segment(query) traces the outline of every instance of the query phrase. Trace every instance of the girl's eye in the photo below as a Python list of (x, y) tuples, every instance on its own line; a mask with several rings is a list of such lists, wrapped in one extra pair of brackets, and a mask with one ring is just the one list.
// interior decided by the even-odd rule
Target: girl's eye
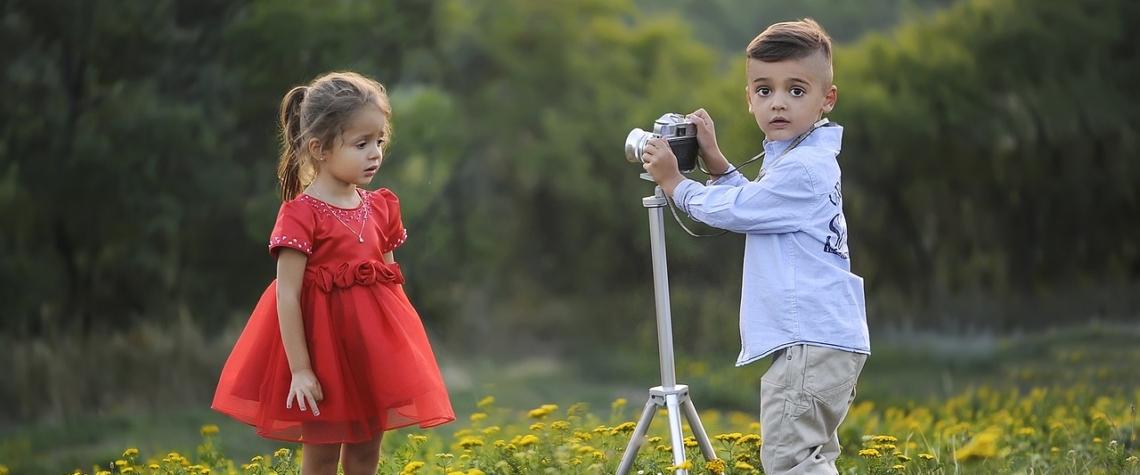
[(758, 88), (757, 87), (756, 91), (758, 95), (763, 96), (767, 96), (771, 93), (771, 89), (770, 88), (765, 86), (762, 86)]
[(356, 146), (358, 149), (362, 149), (366, 147), (367, 146), (367, 142), (360, 142), (356, 144)]
[(378, 147), (382, 146), (385, 141), (386, 140), (382, 138), (377, 140), (376, 144)]
[(801, 97), (805, 95), (806, 95), (806, 91), (802, 88), (797, 87), (793, 87), (790, 92), (793, 97)]

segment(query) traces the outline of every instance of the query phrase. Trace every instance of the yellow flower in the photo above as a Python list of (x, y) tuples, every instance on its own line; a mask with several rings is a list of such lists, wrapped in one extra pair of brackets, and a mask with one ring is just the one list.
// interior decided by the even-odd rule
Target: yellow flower
[(289, 457), (291, 453), (291, 450), (287, 448), (281, 448), (274, 453), (274, 457), (278, 459), (283, 459)]
[(694, 437), (686, 437), (683, 441), (683, 445), (686, 447), (695, 447), (699, 444), (698, 443)]
[(921, 453), (918, 455), (920, 459), (927, 460), (934, 460), (935, 456), (931, 454), (925, 453)]
[(908, 462), (912, 459), (910, 457), (906, 455), (901, 453), (896, 453), (898, 454), (895, 454), (899, 461), (904, 462)]
[(745, 445), (750, 443), (756, 446), (760, 446), (762, 442), (761, 436), (754, 434), (749, 434), (744, 436), (737, 441), (737, 445)]
[(401, 472), (401, 474), (414, 474), (421, 468), (425, 466), (425, 463), (420, 461), (412, 461), (405, 466)]
[(466, 475), (486, 475), (483, 471), (477, 468), (472, 468), (472, 469), (468, 471)]
[(539, 438), (532, 434), (528, 434), (521, 437), (515, 444), (521, 447), (532, 445), (539, 442)]
[(531, 425), (530, 428), (531, 431), (543, 431), (545, 428), (545, 424), (539, 422)]
[(217, 425), (205, 425), (201, 427), (200, 432), (202, 436), (208, 436), (213, 435), (219, 433), (220, 429)]
[(137, 448), (128, 448), (123, 454), (123, 458), (126, 459), (131, 457), (136, 456), (140, 453), (139, 452)]
[(901, 464), (894, 464), (892, 468), (896, 470), (903, 470), (905, 467)]
[(1059, 453), (1060, 451), (1059, 447), (1053, 446), (1050, 450), (1051, 453)]
[(620, 433), (632, 432), (636, 428), (636, 424), (633, 422), (626, 422), (619, 425), (611, 430), (611, 435), (616, 435)]
[(611, 410), (616, 411), (626, 406), (627, 402), (626, 398), (617, 398), (611, 405)]
[(723, 434), (715, 436), (716, 439), (722, 441), (733, 442), (740, 439), (742, 437), (742, 433), (736, 432), (735, 433)]
[(492, 435), (496, 433), (500, 430), (500, 426), (491, 426), (482, 430), (481, 432), (486, 435)]
[(705, 468), (711, 472), (718, 474), (722, 473), (727, 469), (726, 464), (724, 460), (719, 458), (709, 461), (705, 464)]
[(1093, 439), (1093, 443), (1096, 444), (1098, 444), (1102, 443), (1102, 439), (1099, 437), (1094, 437)]
[(955, 455), (955, 460), (983, 459), (995, 457), (998, 453), (998, 443), (1001, 433), (1000, 429), (990, 428), (978, 434), (958, 451)]
[(460, 447), (465, 449), (469, 449), (475, 447), (484, 446), (484, 441), (478, 438), (474, 437), (468, 437), (463, 439), (459, 443)]
[(871, 438), (872, 442), (879, 443), (894, 443), (898, 441), (898, 438), (888, 435), (878, 435)]
[(872, 448), (868, 449), (863, 449), (858, 452), (859, 456), (874, 457), (879, 457), (882, 455), (877, 449)]
[(490, 406), (495, 402), (495, 398), (492, 396), (487, 396), (481, 400), (477, 403), (477, 407), (482, 409), (486, 408)]
[(485, 419), (489, 416), (485, 413), (479, 412), (480, 413), (475, 413), (471, 414), (470, 419), (472, 422), (476, 422)]
[(675, 466), (671, 466), (666, 469), (671, 471), (675, 472), (681, 470), (689, 470), (693, 468), (693, 464), (689, 460), (685, 460), (680, 464)]
[(570, 426), (569, 422), (565, 421), (557, 421), (552, 423), (550, 427), (554, 430), (560, 431), (569, 430)]
[(735, 469), (748, 471), (755, 470), (755, 468), (751, 465), (747, 463), (742, 461), (739, 461), (734, 464)]

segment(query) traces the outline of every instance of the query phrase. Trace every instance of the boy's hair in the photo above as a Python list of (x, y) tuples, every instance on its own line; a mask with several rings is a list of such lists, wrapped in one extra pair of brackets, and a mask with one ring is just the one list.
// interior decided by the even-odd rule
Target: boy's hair
[[(317, 138), (323, 147), (331, 147), (333, 143), (344, 131), (355, 114), (366, 106), (376, 106), (387, 119), (391, 118), (390, 102), (384, 86), (374, 80), (353, 72), (331, 72), (317, 78), (307, 86), (298, 86), (289, 91), (281, 102), (279, 116), (281, 131), (282, 151), (278, 166), (278, 176), (281, 187), (281, 199), (288, 200), (295, 199), (312, 179), (316, 171), (316, 157), (312, 157), (307, 146), (309, 139)], [(390, 120), (386, 120), (384, 133), (385, 144), (389, 143), (392, 132)]]
[(832, 55), (831, 39), (821, 26), (809, 17), (798, 21), (780, 22), (770, 26), (752, 40), (746, 49), (747, 57), (766, 62), (776, 62), (793, 59), (801, 59), (812, 55), (818, 52), (822, 53), (830, 66)]

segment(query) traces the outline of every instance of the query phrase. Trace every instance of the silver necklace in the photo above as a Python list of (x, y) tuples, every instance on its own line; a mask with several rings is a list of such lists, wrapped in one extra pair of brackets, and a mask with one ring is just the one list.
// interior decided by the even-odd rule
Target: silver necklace
[(335, 219), (351, 232), (358, 237), (359, 243), (364, 243), (365, 241), (362, 235), (369, 215), (368, 210), (362, 199), (361, 203), (364, 213), (361, 226), (361, 230), (358, 232), (354, 230), (344, 221), (340, 218), (336, 212), (315, 186), (309, 186), (316, 194), (319, 199), (323, 202)]

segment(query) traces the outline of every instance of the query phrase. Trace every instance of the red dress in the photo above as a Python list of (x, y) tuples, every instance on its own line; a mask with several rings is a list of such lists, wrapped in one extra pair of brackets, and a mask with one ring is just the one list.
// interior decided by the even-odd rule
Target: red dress
[[(222, 371), (212, 408), (257, 428), (259, 434), (270, 439), (308, 443), (354, 443), (369, 440), (378, 432), (414, 425), (427, 428), (452, 421), (456, 418), (422, 323), (400, 284), (404, 282), (398, 264), (385, 264), (383, 255), (401, 245), (407, 235), (400, 218), (398, 198), (390, 191), (385, 188), (374, 192), (360, 190), (362, 205), (353, 210), (334, 207), (306, 194), (282, 204), (269, 244), (270, 253), (276, 256), (278, 248), (287, 247), (304, 252), (308, 257), (300, 298), (307, 345), (313, 369), (321, 386), (324, 399), (318, 403), (320, 415), (300, 411), (296, 402), (286, 410), (291, 374), (281, 338), (276, 305), (276, 281), (271, 283), (258, 302)], [(363, 244), (353, 232), (363, 227)]]

